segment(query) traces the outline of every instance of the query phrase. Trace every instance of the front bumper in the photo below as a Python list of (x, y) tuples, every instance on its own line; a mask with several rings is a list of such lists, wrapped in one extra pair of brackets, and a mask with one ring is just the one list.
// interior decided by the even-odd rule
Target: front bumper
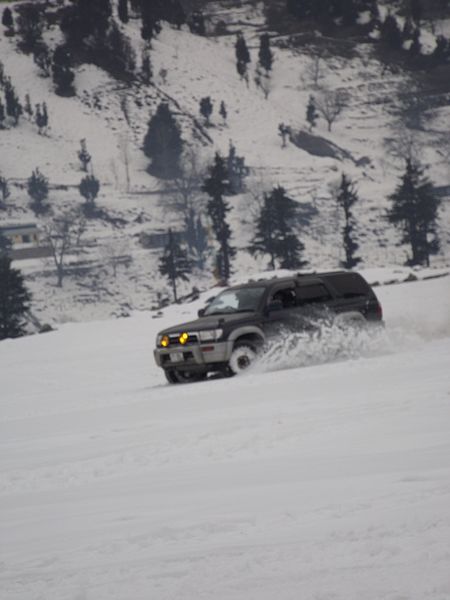
[[(199, 370), (213, 370), (209, 367), (222, 363), (227, 363), (231, 355), (233, 346), (233, 342), (227, 341), (198, 344), (193, 344), (184, 346), (180, 345), (173, 346), (169, 348), (157, 348), (153, 351), (156, 364), (160, 367), (166, 369)], [(179, 360), (181, 356), (182, 354), (182, 360)]]

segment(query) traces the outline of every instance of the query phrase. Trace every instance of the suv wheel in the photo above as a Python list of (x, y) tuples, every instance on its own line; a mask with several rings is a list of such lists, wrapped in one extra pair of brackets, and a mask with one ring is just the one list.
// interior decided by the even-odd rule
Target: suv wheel
[(170, 370), (165, 370), (165, 374), (167, 381), (171, 384), (188, 383), (192, 383), (201, 381), (206, 379), (207, 374), (203, 373), (184, 371), (180, 371), (172, 369)]
[(255, 360), (257, 355), (256, 351), (249, 343), (237, 343), (233, 350), (229, 360), (229, 366), (232, 373), (236, 375), (243, 372), (248, 369)]

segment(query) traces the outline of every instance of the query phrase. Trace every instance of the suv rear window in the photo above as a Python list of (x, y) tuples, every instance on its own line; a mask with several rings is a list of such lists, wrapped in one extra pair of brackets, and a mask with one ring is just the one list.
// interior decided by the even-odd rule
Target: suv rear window
[(323, 284), (313, 284), (302, 286), (297, 287), (296, 291), (299, 305), (309, 304), (319, 302), (323, 302), (331, 299), (331, 295)]
[(326, 275), (325, 277), (337, 291), (342, 298), (352, 298), (366, 296), (371, 293), (371, 288), (361, 276), (355, 273), (343, 273), (341, 274), (336, 274)]

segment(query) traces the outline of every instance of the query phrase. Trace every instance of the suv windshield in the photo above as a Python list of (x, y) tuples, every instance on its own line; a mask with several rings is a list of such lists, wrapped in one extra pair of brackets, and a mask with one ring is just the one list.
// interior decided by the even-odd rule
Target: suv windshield
[(217, 296), (206, 309), (204, 315), (207, 316), (221, 314), (228, 314), (240, 312), (253, 312), (257, 310), (265, 290), (265, 287), (250, 287), (246, 288), (240, 288), (224, 291)]

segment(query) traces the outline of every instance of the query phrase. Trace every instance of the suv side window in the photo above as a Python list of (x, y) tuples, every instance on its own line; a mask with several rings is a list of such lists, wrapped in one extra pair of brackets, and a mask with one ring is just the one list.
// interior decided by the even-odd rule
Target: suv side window
[(338, 274), (333, 274), (326, 277), (339, 294), (342, 297), (346, 299), (356, 298), (364, 296), (370, 295), (371, 289), (365, 280), (359, 275), (355, 273), (340, 273)]
[(310, 304), (325, 302), (332, 299), (332, 296), (324, 285), (320, 283), (301, 286), (297, 287), (297, 292), (298, 304), (302, 306)]
[(295, 290), (292, 285), (288, 287), (274, 290), (271, 294), (268, 301), (269, 304), (274, 303), (280, 303), (280, 308), (287, 309), (296, 307), (296, 297)]

